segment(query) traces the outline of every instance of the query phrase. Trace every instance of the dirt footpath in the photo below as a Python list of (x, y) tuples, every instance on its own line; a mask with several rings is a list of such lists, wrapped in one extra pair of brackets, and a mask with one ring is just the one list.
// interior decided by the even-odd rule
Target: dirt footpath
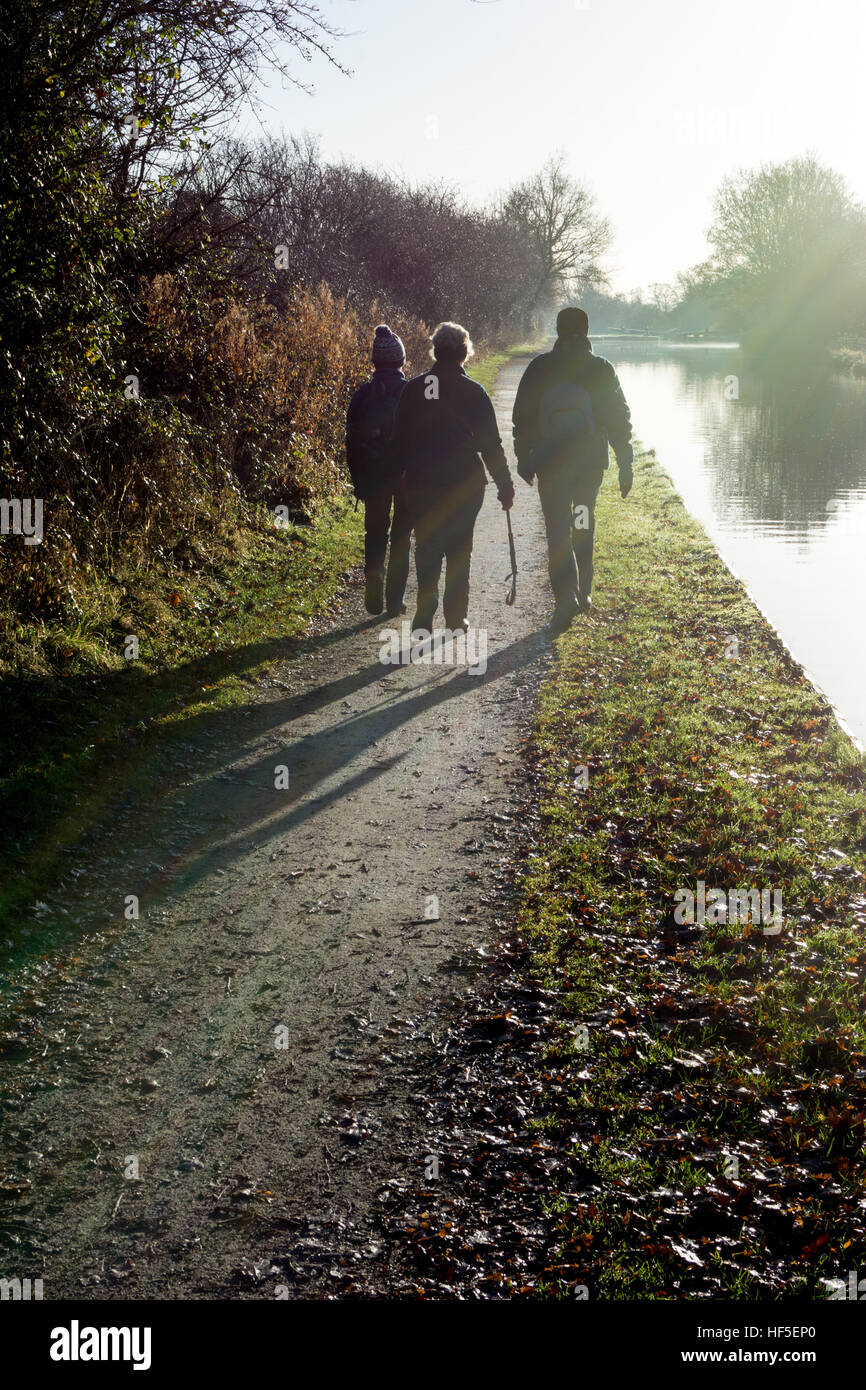
[[(508, 557), (505, 520), (490, 484), (476, 531), (470, 622), (489, 634), (486, 673), (448, 665), (386, 666), (378, 660), (384, 620), (367, 620), (356, 576), (332, 629), (299, 642), (297, 655), (254, 686), (244, 709), (196, 716), (184, 741), (153, 770), (146, 794), (117, 794), (111, 831), (69, 853), (70, 871), (38, 911), (55, 919), (72, 944), (19, 979), (1, 1020), (4, 1086), (0, 1277), (43, 1277), (46, 1298), (148, 1298), (263, 1296), (304, 1296), (339, 1255), (361, 1261), (377, 1249), (368, 1211), (373, 1194), (425, 1158), (412, 1152), (409, 1093), (418, 1060), (497, 938), (522, 736), (529, 728), (532, 695), (550, 647), (542, 629), (551, 607), (538, 496), (519, 483), (514, 518), (520, 574), (516, 607), (506, 607)], [(509, 448), (511, 403), (525, 360), (505, 366), (496, 393), (501, 432)]]

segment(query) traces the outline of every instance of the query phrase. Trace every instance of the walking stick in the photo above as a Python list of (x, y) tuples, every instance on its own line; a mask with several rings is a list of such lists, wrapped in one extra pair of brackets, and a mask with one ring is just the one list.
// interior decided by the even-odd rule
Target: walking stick
[(510, 559), (512, 568), (510, 573), (506, 578), (506, 582), (511, 581), (511, 585), (510, 590), (506, 597), (506, 605), (511, 606), (515, 603), (516, 593), (517, 563), (515, 546), (510, 513), (510, 509), (506, 513), (508, 532)]

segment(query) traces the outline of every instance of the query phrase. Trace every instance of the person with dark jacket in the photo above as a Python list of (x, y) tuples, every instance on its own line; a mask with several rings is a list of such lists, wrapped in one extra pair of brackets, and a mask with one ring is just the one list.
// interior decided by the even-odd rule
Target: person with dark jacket
[(501, 505), (506, 511), (513, 505), (514, 489), (501, 441), (492, 402), (483, 387), (468, 377), (462, 364), (473, 351), (469, 335), (462, 326), (445, 321), (432, 334), (433, 366), (409, 381), (399, 401), (394, 443), (407, 498), (411, 525), (414, 529), (418, 596), (412, 631), (430, 633), (439, 600), (439, 584), (443, 561), (446, 567), (443, 606), (446, 626), (451, 630), (468, 629), (467, 617), (471, 556), (475, 522), (483, 500), (486, 483), (484, 464), (496, 484)]
[[(365, 605), (370, 614), (381, 614), (384, 605), (390, 617), (405, 612), (403, 598), (409, 570), (410, 527), (404, 494), (399, 484), (393, 449), (393, 436), (398, 402), (406, 384), (404, 373), (405, 351), (402, 341), (386, 324), (376, 327), (372, 349), (373, 377), (355, 392), (349, 406), (346, 425), (346, 458), (356, 497), (365, 504)], [(386, 578), (385, 562), (390, 530), (390, 548)]]
[(609, 443), (616, 454), (621, 495), (625, 498), (633, 483), (630, 412), (612, 364), (591, 352), (588, 315), (579, 307), (566, 307), (557, 316), (557, 338), (551, 351), (533, 358), (520, 381), (513, 409), (513, 439), (519, 474), (530, 486), (536, 475), (547, 535), (550, 577), (556, 604), (551, 626), (554, 631), (564, 631), (578, 611), (589, 611), (593, 574), (593, 553), (596, 498), (609, 462)]

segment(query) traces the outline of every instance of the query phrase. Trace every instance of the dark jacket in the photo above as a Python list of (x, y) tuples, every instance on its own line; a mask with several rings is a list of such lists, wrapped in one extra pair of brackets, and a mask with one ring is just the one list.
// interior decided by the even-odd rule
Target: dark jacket
[(415, 377), (408, 382), (399, 402), (394, 443), (395, 455), (408, 491), (465, 492), (475, 481), (481, 489), (486, 482), (482, 459), (498, 488), (508, 487), (511, 481), (492, 402), (483, 387), (469, 378), (460, 364), (437, 362), (426, 372)]
[(530, 362), (520, 381), (513, 409), (513, 437), (515, 453), (522, 469), (529, 463), (532, 451), (542, 444), (539, 410), (541, 399), (547, 388), (563, 380), (575, 381), (585, 388), (591, 398), (594, 430), (570, 446), (570, 461), (582, 471), (601, 475), (608, 466), (608, 444), (612, 445), (620, 467), (628, 467), (633, 459), (630, 412), (613, 366), (606, 359), (593, 355), (589, 339), (578, 336), (557, 339), (551, 351), (538, 356)]
[(376, 394), (383, 391), (390, 398), (398, 399), (408, 381), (399, 367), (380, 367), (375, 369), (371, 380), (357, 389), (352, 398), (347, 413), (345, 442), (347, 463), (356, 495), (362, 500), (376, 492), (393, 489), (397, 471), (393, 450), (393, 439), (384, 449), (372, 451), (368, 444), (367, 425), (371, 410), (377, 408), (374, 403)]

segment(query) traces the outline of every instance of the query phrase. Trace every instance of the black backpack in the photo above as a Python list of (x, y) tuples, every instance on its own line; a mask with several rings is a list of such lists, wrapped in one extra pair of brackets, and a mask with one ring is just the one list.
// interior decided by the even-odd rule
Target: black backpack
[(561, 370), (541, 393), (538, 409), (539, 443), (532, 452), (531, 462), (534, 472), (539, 472), (555, 456), (573, 452), (596, 431), (591, 394), (584, 383), (588, 375), (584, 373), (584, 381), (577, 380), (570, 375), (563, 375)]
[(384, 382), (374, 380), (370, 386), (359, 427), (358, 445), (363, 455), (365, 476), (369, 482), (386, 479), (391, 459), (391, 444), (394, 433), (399, 392), (389, 388)]

